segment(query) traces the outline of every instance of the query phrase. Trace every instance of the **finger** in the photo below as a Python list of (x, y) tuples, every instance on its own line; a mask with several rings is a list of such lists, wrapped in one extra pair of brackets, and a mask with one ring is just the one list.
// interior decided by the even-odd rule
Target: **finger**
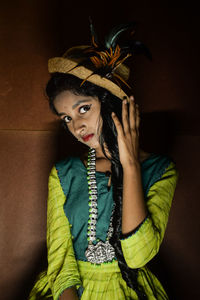
[(136, 104), (136, 126), (137, 130), (139, 130), (140, 120), (139, 106), (140, 105)]
[(129, 116), (130, 128), (131, 132), (135, 131), (136, 127), (136, 114), (135, 103), (134, 98), (132, 95), (130, 98)]
[(113, 120), (117, 131), (118, 137), (124, 137), (124, 134), (122, 126), (119, 120), (114, 112), (112, 112), (112, 118)]
[(128, 106), (127, 108), (128, 104), (127, 99), (124, 99), (122, 103), (122, 121), (124, 132), (125, 135), (129, 133), (129, 127), (128, 112)]

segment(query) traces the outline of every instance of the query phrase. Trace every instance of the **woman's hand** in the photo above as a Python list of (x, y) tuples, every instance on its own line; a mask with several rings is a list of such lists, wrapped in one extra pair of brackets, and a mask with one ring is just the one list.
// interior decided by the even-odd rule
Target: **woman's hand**
[(139, 121), (140, 123), (138, 106), (135, 102), (132, 95), (129, 100), (129, 113), (127, 106), (127, 100), (124, 100), (122, 106), (122, 125), (116, 115), (113, 116), (113, 120), (115, 124), (117, 130), (118, 136), (118, 142), (120, 161), (122, 165), (123, 169), (123, 191), (122, 214), (122, 233), (125, 234), (132, 232), (143, 221), (147, 215), (147, 210), (146, 205), (144, 200), (142, 184), (140, 164), (139, 163)]
[[(139, 149), (139, 124), (140, 122), (138, 105), (136, 104), (133, 96), (130, 96), (129, 101), (127, 99), (123, 100), (122, 107), (122, 125), (116, 115), (112, 112), (112, 117), (117, 130), (118, 138), (118, 142), (120, 161), (121, 163), (123, 168), (129, 167), (134, 164), (138, 163)], [(128, 111), (128, 101), (129, 103), (129, 114)]]
[(60, 297), (59, 299), (62, 300), (78, 300), (79, 298), (77, 294), (76, 289), (75, 287), (71, 287), (71, 288), (66, 289)]

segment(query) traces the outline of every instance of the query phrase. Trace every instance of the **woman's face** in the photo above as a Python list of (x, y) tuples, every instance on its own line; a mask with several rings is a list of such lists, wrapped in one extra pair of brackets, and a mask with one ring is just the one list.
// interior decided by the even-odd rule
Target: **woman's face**
[(92, 148), (97, 148), (100, 146), (99, 141), (102, 125), (102, 119), (100, 113), (101, 104), (98, 99), (90, 96), (76, 95), (69, 91), (65, 91), (56, 96), (54, 101), (54, 105), (57, 112), (61, 119), (65, 121), (67, 126), (69, 130), (79, 141)]

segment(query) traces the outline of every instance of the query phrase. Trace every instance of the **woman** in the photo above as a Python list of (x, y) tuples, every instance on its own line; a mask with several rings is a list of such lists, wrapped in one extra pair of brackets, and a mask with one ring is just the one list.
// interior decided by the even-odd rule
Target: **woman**
[(174, 162), (167, 156), (146, 153), (139, 148), (139, 112), (133, 96), (128, 97), (121, 87), (119, 81), (126, 83), (128, 75), (128, 69), (123, 63), (126, 58), (138, 48), (143, 49), (142, 44), (135, 42), (129, 48), (120, 46), (117, 42), (119, 35), (129, 27), (116, 27), (111, 35), (106, 39), (105, 48), (98, 46), (93, 33), (91, 47), (84, 46), (71, 48), (64, 56), (50, 59), (49, 64), (49, 72), (53, 74), (47, 85), (46, 92), (49, 99), (51, 108), (60, 118), (66, 128), (81, 142), (90, 148), (82, 157), (70, 157), (56, 164), (50, 172), (49, 184), (47, 237), (48, 259), (48, 269), (40, 275), (32, 291), (29, 300), (50, 298), (63, 300), (72, 299), (152, 299), (168, 299), (162, 286), (146, 265), (157, 253), (163, 238), (177, 179), (177, 173)]

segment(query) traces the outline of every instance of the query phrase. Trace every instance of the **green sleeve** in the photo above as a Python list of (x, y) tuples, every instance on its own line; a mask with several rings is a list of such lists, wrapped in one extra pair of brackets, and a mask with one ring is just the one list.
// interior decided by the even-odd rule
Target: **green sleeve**
[(78, 270), (73, 248), (72, 239), (69, 222), (64, 212), (63, 208), (66, 198), (63, 192), (55, 167), (53, 167), (49, 177), (49, 187), (47, 211), (47, 238), (48, 260), (48, 269), (40, 273), (30, 294), (28, 300), (51, 299), (58, 300), (63, 291), (68, 288), (74, 286), (79, 288), (81, 284)]
[(51, 172), (49, 179), (49, 192), (48, 196), (47, 219), (47, 238), (48, 260), (48, 266), (47, 275), (49, 284), (54, 300), (57, 300), (63, 291), (68, 288), (72, 286), (78, 286), (81, 284), (76, 260), (74, 254), (70, 225), (66, 216), (64, 212), (63, 206), (66, 200), (66, 198), (61, 187), (57, 172), (55, 166)]
[(125, 239), (121, 240), (122, 251), (127, 264), (131, 268), (138, 268), (143, 267), (147, 263), (158, 253), (161, 243), (163, 239), (168, 220), (169, 213), (178, 177), (178, 173), (173, 162), (172, 161), (162, 176), (157, 182), (153, 184), (149, 190), (147, 197), (147, 202), (148, 216), (136, 232), (129, 237)]

